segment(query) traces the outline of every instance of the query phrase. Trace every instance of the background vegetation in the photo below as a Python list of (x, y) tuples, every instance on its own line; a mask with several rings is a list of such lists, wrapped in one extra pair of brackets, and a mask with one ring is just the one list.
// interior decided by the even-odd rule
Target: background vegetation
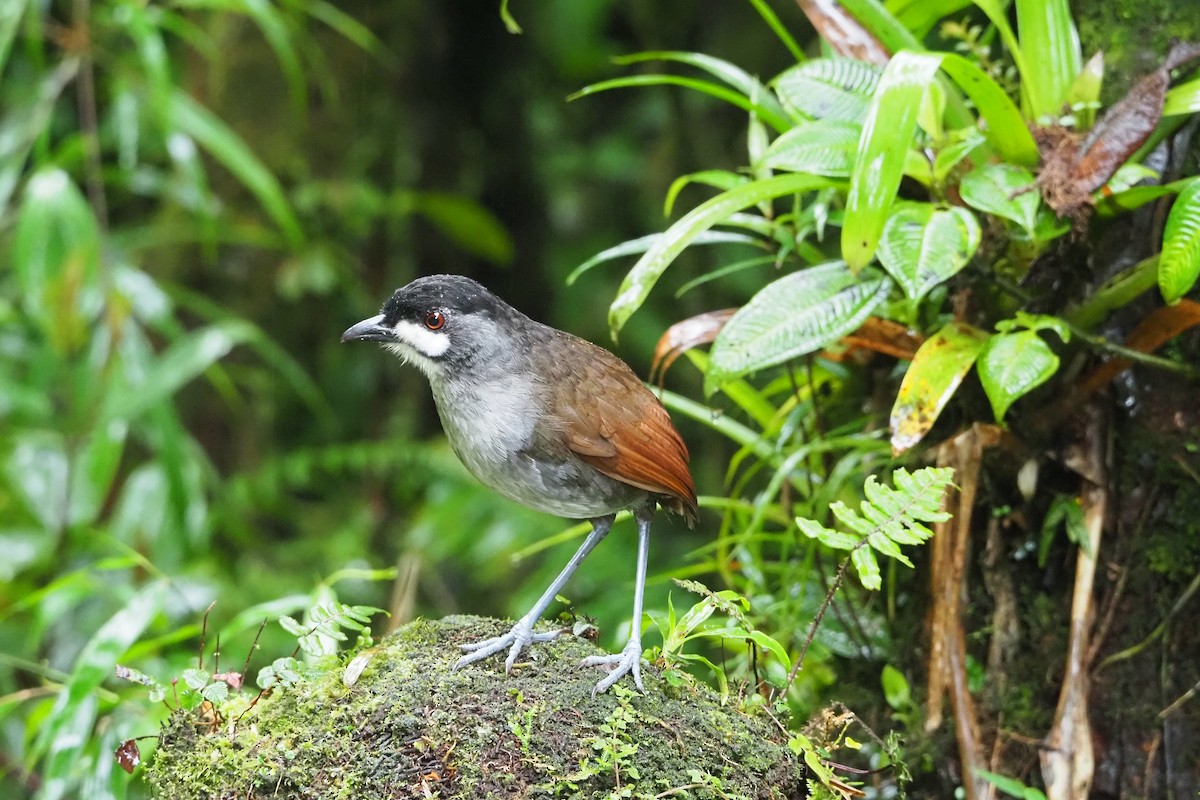
[[(1036, 763), (1057, 715), (1077, 557), (1105, 531), (1087, 670), (1098, 739), (1097, 792), (1195, 795), (1195, 703), (1166, 711), (1200, 677), (1186, 666), (1195, 650), (1171, 624), (1195, 593), (1197, 459), (1195, 292), (1195, 159), (1189, 148), (1195, 85), (1161, 68), (1170, 35), (1198, 38), (1165, 4), (1153, 41), (1106, 6), (1076, 8), (1083, 45), (1071, 45), (1071, 16), (1017, 26), (1023, 3), (850, 3), (881, 49), (855, 55), (875, 64), (817, 76), (855, 106), (846, 116), (802, 107), (816, 89), (773, 79), (841, 46), (805, 3), (565, 2), (513, 6), (524, 35), (512, 36), (493, 12), (431, 3), (74, 0), (50, 5), (17, 0), (0, 9), (0, 795), (51, 797), (141, 796), (140, 776), (118, 770), (112, 754), (125, 738), (153, 734), (168, 708), (112, 674), (119, 663), (166, 682), (195, 666), (208, 605), (205, 670), (239, 669), (261, 622), (337, 601), (387, 608), (378, 631), (422, 613), (524, 611), (581, 532), (503, 501), (474, 485), (443, 444), (424, 382), (382, 353), (340, 347), (337, 336), (413, 276), (441, 271), (469, 273), (533, 316), (602, 343), (620, 327), (619, 353), (647, 375), (658, 337), (676, 321), (743, 305), (706, 357), (693, 350), (665, 377), (707, 511), (695, 534), (657, 521), (647, 605), (659, 623), (697, 600), (667, 579), (690, 577), (749, 598), (746, 623), (780, 641), (787, 659), (729, 642), (690, 641), (744, 703), (775, 699), (800, 651), (805, 663), (782, 697), (800, 724), (835, 699), (881, 737), (833, 759), (877, 768), (899, 753), (923, 793), (1055, 790)], [(958, 511), (957, 554), (910, 552), (916, 572), (887, 561), (872, 593), (850, 576), (811, 643), (805, 636), (838, 571), (837, 539), (792, 522), (798, 515), (832, 525), (831, 502), (856, 504), (868, 474), (889, 475), (897, 430), (910, 463), (935, 460), (979, 422), (1001, 445), (949, 464), (977, 478)], [(1176, 85), (1146, 147), (1121, 147), (1095, 186), (1049, 184), (1047, 144), (1025, 125), (1086, 133), (1140, 76), (1157, 70)], [(568, 593), (611, 645), (625, 623), (631, 532), (626, 525), (592, 557)], [(296, 638), (272, 621), (261, 634), (248, 674), (294, 649)], [(835, 351), (870, 316), (902, 325)], [(1102, 472), (1079, 467), (1081, 446), (1112, 440)], [(875, 154), (891, 160), (892, 183), (873, 184), (864, 172)], [(167, 689), (167, 706), (198, 703), (201, 686)], [(622, 283), (639, 288), (640, 307), (609, 307)], [(845, 256), (856, 272), (838, 267), (818, 286), (812, 266)], [(619, 263), (607, 257), (566, 280), (597, 253), (633, 240)], [(856, 292), (853, 315), (822, 314), (845, 291)], [(957, 639), (967, 662), (945, 668), (938, 650)], [(941, 725), (939, 683), (962, 678)], [(1135, 370), (1094, 377), (1116, 355), (1136, 360)], [(931, 64), (920, 49), (955, 53), (967, 67)], [(999, 88), (996, 97), (970, 93), (974, 69)], [(718, 337), (712, 325), (674, 340), (685, 347)], [(893, 771), (866, 780), (884, 796), (896, 790)], [(1113, 44), (1103, 82), (1088, 56)], [(902, 388), (911, 370), (945, 392)], [(611, 63), (615, 56), (659, 50), (652, 62)], [(1036, 356), (1036, 376), (1003, 372)], [(1132, 335), (1147, 318), (1163, 323), (1141, 340)], [(905, 735), (902, 751), (882, 743), (889, 730)], [(1096, 518), (1095, 486), (1113, 493)], [(855, 254), (847, 230), (874, 242)], [(898, 391), (918, 412), (896, 415)], [(1106, 423), (1076, 413), (1089, 402)]]

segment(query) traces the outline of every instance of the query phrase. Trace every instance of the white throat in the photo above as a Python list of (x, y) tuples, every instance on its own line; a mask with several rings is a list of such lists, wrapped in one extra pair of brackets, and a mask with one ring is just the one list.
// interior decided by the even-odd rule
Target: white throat
[(441, 375), (441, 367), (435, 359), (443, 355), (452, 345), (448, 333), (432, 331), (418, 324), (401, 319), (391, 328), (398, 341), (385, 343), (386, 348), (406, 363), (410, 363), (418, 368), (432, 381)]

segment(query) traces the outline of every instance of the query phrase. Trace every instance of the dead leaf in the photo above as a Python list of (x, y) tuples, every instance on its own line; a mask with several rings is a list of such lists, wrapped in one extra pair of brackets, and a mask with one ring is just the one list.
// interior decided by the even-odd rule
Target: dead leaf
[(880, 66), (886, 65), (891, 55), (879, 40), (870, 32), (836, 0), (797, 0), (799, 6), (821, 37), (837, 55), (864, 61)]

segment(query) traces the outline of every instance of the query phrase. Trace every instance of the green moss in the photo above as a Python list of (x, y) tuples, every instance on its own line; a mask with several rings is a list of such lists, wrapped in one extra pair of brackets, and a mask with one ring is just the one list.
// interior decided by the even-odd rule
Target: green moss
[(1157, 68), (1161, 64), (1173, 41), (1200, 41), (1200, 18), (1193, 3), (1176, 0), (1105, 0), (1105, 2), (1075, 2), (1073, 6), (1085, 59), (1098, 50), (1105, 53), (1105, 72), (1102, 100), (1106, 107), (1125, 95), (1136, 80)]
[(708, 690), (679, 694), (651, 673), (645, 676), (646, 696), (619, 690), (592, 698), (591, 689), (599, 673), (577, 667), (580, 659), (597, 651), (592, 643), (568, 636), (535, 649), (536, 660), (518, 665), (508, 678), (497, 659), (452, 672), (460, 643), (500, 633), (506, 623), (469, 617), (410, 623), (371, 652), (371, 661), (353, 686), (344, 686), (341, 668), (264, 698), (247, 713), (244, 697), (221, 708), (223, 723), (216, 729), (199, 726), (193, 715), (178, 713), (165, 726), (146, 778), (158, 796), (176, 799), (265, 797), (318, 798), (381, 798), (650, 797), (682, 787), (678, 797), (798, 798), (807, 796), (801, 770), (772, 724), (723, 707)]

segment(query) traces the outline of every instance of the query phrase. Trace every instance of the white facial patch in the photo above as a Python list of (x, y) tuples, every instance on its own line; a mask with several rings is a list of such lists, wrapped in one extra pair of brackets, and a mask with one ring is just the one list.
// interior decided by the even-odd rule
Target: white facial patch
[(443, 332), (435, 332), (413, 322), (401, 320), (391, 329), (399, 341), (392, 343), (385, 343), (385, 347), (404, 361), (418, 367), (428, 378), (441, 373), (441, 366), (434, 360), (446, 352), (451, 344), (449, 335)]

